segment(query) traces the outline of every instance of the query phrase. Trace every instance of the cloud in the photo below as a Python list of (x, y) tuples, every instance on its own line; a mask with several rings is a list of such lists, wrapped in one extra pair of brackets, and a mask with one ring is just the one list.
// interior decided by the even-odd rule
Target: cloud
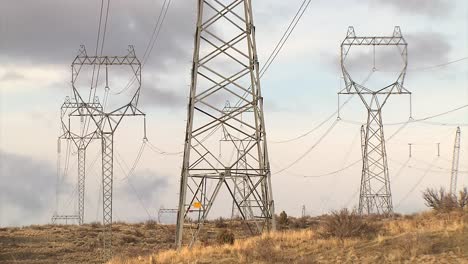
[[(45, 0), (38, 2), (11, 1), (0, 10), (0, 15), (4, 21), (2, 29), (2, 40), (0, 44), (0, 57), (5, 57), (9, 63), (16, 62), (24, 62), (37, 64), (69, 64), (77, 53), (80, 44), (86, 45), (89, 54), (93, 54), (95, 50), (99, 18), (100, 2), (90, 1), (63, 1)], [(127, 45), (134, 45), (137, 55), (142, 57), (150, 38), (161, 7), (161, 3), (147, 0), (136, 3), (125, 1), (111, 2), (104, 49), (104, 54), (114, 54), (119, 55), (126, 52)], [(183, 59), (191, 54), (192, 39), (194, 27), (195, 11), (195, 4), (189, 5), (180, 1), (172, 1), (167, 17), (151, 55), (146, 66), (165, 68), (165, 62)]]
[(141, 104), (143, 108), (154, 106), (155, 107), (183, 108), (188, 102), (188, 99), (184, 95), (178, 94), (171, 90), (161, 89), (153, 87), (146, 87), (141, 90)]
[(56, 177), (56, 173), (49, 163), (26, 156), (10, 153), (0, 150), (0, 205), (1, 225), (22, 225), (36, 223), (41, 219), (52, 216), (47, 214), (51, 212), (53, 205), (54, 192)]
[(13, 81), (24, 80), (25, 76), (15, 71), (8, 71), (2, 75), (0, 79), (0, 81)]
[(379, 8), (383, 5), (389, 6), (397, 11), (413, 15), (417, 14), (432, 17), (444, 17), (449, 16), (454, 7), (453, 4), (454, 1), (440, 0), (370, 0), (370, 5), (374, 7)]
[(128, 181), (128, 184), (122, 184), (118, 191), (120, 197), (130, 197), (134, 199), (131, 203), (134, 204), (138, 202), (142, 202), (145, 207), (149, 206), (154, 207), (160, 203), (160, 199), (167, 190), (169, 185), (167, 177), (162, 177), (158, 175), (154, 172), (148, 169), (141, 171), (137, 171), (134, 175), (127, 179), (122, 180), (124, 181)]

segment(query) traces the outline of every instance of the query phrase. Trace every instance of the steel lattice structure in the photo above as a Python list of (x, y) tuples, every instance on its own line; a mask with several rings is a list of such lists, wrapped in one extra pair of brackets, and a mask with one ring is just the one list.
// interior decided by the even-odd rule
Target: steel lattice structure
[[(182, 244), (184, 227), (186, 223), (191, 229), (190, 246), (195, 242), (222, 187), (225, 187), (231, 197), (235, 202), (243, 220), (254, 234), (275, 228), (270, 166), (268, 156), (263, 107), (263, 100), (260, 87), (259, 66), (257, 55), (251, 1), (247, 0), (198, 0), (198, 13), (192, 71), (192, 75), (181, 180), (176, 235), (176, 244), (179, 248)], [(222, 125), (228, 130), (230, 135), (239, 133), (239, 139), (250, 142), (241, 148), (238, 140), (231, 140), (230, 147), (234, 149), (244, 149), (243, 153), (239, 155), (232, 161), (218, 159), (215, 152), (220, 139), (215, 134)], [(225, 100), (239, 100), (232, 111), (223, 111)], [(248, 191), (245, 195), (240, 191), (239, 179), (247, 179)], [(252, 216), (245, 215), (242, 209), (247, 201), (251, 201)], [(245, 162), (246, 173), (235, 169)], [(193, 220), (187, 223), (186, 218)]]
[[(225, 142), (230, 142), (236, 141), (234, 145), (235, 149), (232, 150), (236, 155), (236, 160), (238, 160), (234, 169), (237, 175), (247, 175), (248, 169), (247, 159), (246, 154), (246, 147), (254, 143), (251, 138), (240, 138), (230, 131), (228, 127), (221, 123), (223, 134), (220, 143)], [(234, 180), (234, 185), (238, 186), (238, 188), (234, 188), (233, 192), (233, 196), (238, 198), (233, 199), (231, 213), (231, 219), (236, 218), (242, 216), (237, 205), (237, 201), (241, 201), (240, 206), (244, 216), (248, 219), (253, 219), (253, 212), (250, 206), (252, 201), (243, 199), (247, 198), (247, 195), (250, 191), (248, 181), (248, 177), (235, 177)], [(225, 106), (223, 109), (223, 114), (228, 114), (237, 111), (237, 107), (231, 106), (229, 101), (227, 101)], [(241, 123), (240, 127), (242, 130), (243, 126)], [(242, 115), (240, 115), (240, 119), (242, 120)], [(251, 111), (245, 111), (248, 112), (253, 112)]]
[(461, 136), (461, 132), (460, 127), (457, 127), (454, 145), (453, 154), (450, 185), (450, 194), (455, 195), (456, 195), (457, 185), (457, 181), (459, 165), (460, 145)]
[[(74, 60), (72, 64), (72, 83), (74, 102), (78, 102), (80, 106), (74, 113), (81, 118), (89, 118), (95, 124), (97, 137), (101, 139), (102, 165), (103, 210), (103, 222), (104, 230), (103, 247), (104, 245), (103, 256), (105, 261), (109, 259), (112, 255), (112, 209), (113, 187), (113, 170), (114, 134), (124, 117), (133, 116), (146, 116), (137, 106), (140, 94), (141, 84), (141, 64), (134, 51), (133, 46), (129, 46), (128, 54), (124, 56), (88, 56), (85, 47), (81, 46), (79, 53)], [(108, 68), (114, 66), (128, 66), (132, 69), (133, 76), (136, 82), (136, 88), (130, 101), (124, 105), (113, 110), (107, 111), (97, 106), (95, 102), (91, 103), (86, 102), (80, 94), (79, 89), (77, 84), (78, 78), (83, 67), (90, 67), (88, 66), (99, 67), (97, 68), (105, 67), (106, 82), (105, 89), (107, 94), (109, 92), (108, 75)], [(146, 137), (146, 125), (145, 127), (145, 139)]]
[(74, 98), (67, 97), (61, 107), (61, 126), (63, 134), (58, 138), (72, 141), (77, 149), (77, 156), (78, 160), (77, 165), (78, 178), (77, 180), (78, 200), (77, 198), (78, 206), (78, 222), (80, 225), (84, 223), (85, 207), (85, 190), (86, 168), (86, 150), (89, 144), (94, 140), (99, 139), (100, 134), (95, 130), (89, 133), (85, 134), (79, 132), (77, 133), (73, 131), (85, 131), (80, 128), (73, 128), (71, 120), (74, 117), (79, 118), (82, 126), (83, 124), (81, 115), (86, 111), (86, 107), (89, 107), (94, 113), (98, 113), (103, 109), (97, 97), (94, 97), (92, 102), (88, 102), (87, 104), (77, 102)]
[[(408, 61), (407, 58), (407, 43), (402, 35), (399, 27), (395, 27), (393, 34), (390, 36), (357, 37), (353, 27), (349, 27), (347, 33), (346, 37), (341, 44), (341, 53), (340, 57), (342, 73), (344, 78), (345, 86), (338, 94), (350, 95), (357, 94), (366, 107), (368, 115), (362, 139), (363, 144), (362, 149), (363, 161), (360, 192), (359, 207), (359, 212), (369, 214), (393, 214), (393, 207), (388, 168), (382, 117), (382, 109), (390, 96), (394, 94), (411, 94), (403, 85), (405, 79)], [(353, 80), (345, 65), (346, 60), (351, 48), (356, 46), (369, 46), (374, 47), (374, 53), (376, 46), (392, 46), (397, 48), (402, 59), (403, 64), (396, 80), (383, 88), (371, 89)]]

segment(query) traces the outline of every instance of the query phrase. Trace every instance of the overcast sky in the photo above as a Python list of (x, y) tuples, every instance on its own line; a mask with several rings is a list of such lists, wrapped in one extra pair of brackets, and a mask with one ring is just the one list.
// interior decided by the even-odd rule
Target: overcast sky
[[(341, 117), (358, 123), (339, 122), (328, 135), (303, 159), (290, 169), (276, 173), (298, 158), (319, 140), (333, 121), (297, 141), (281, 144), (275, 142), (294, 138), (310, 130), (337, 110), (337, 90), (343, 85), (339, 65), (339, 47), (349, 26), (353, 25), (357, 35), (391, 35), (395, 26), (399, 26), (408, 43), (409, 67), (405, 87), (412, 92), (413, 118), (422, 118), (468, 104), (468, 59), (440, 67), (430, 67), (468, 57), (468, 2), (464, 0), (313, 0), (283, 49), (262, 80), (266, 123), (272, 169), (273, 192), (277, 210), (299, 216), (303, 203), (309, 214), (317, 215), (346, 206), (351, 208), (357, 204), (360, 175), (359, 163), (341, 172), (320, 177), (303, 178), (329, 173), (346, 167), (360, 158), (359, 123), (365, 122), (365, 108), (356, 97), (341, 110)], [(71, 215), (76, 209), (76, 152), (72, 150), (68, 175), (59, 181), (59, 204), (56, 208), (57, 172), (57, 137), (59, 133), (59, 109), (66, 95), (70, 95), (70, 65), (81, 44), (86, 45), (88, 52), (94, 53), (99, 19), (100, 1), (42, 0), (0, 0), (0, 226), (47, 223), (54, 212)], [(148, 137), (151, 143), (164, 151), (177, 152), (183, 148), (196, 14), (196, 1), (172, 0), (156, 43), (143, 69), (142, 108), (147, 113)], [(462, 124), (459, 186), (468, 184), (468, 109), (465, 109), (424, 122), (412, 123), (404, 127), (387, 142), (394, 205), (397, 212), (409, 213), (424, 210), (421, 192), (424, 188), (448, 186), (456, 124)], [(146, 148), (133, 176), (128, 180), (123, 179), (134, 161), (142, 142), (142, 120), (128, 120), (117, 133), (115, 146), (117, 163), (115, 167), (114, 220), (139, 221), (156, 216), (159, 207), (174, 208), (177, 203), (178, 182), (182, 160), (181, 155), (162, 155)], [(111, 1), (103, 54), (125, 55), (128, 45), (134, 45), (137, 56), (143, 57), (163, 0)], [(260, 65), (266, 60), (303, 0), (253, 0), (254, 16)], [(100, 144), (92, 144), (88, 150), (88, 173), (86, 185), (86, 222), (100, 220), (99, 205), (100, 162), (95, 162)], [(409, 116), (409, 99), (404, 96), (394, 96), (383, 111), (385, 124), (406, 121)], [(372, 53), (365, 51), (355, 51), (359, 59), (352, 60), (357, 78), (366, 78), (369, 66), (361, 61), (369, 61)], [(211, 216), (222, 215), (231, 204), (222, 198)], [(378, 67), (385, 67), (393, 55), (377, 53), (376, 62)], [(388, 125), (384, 128), (387, 139), (402, 126)], [(408, 161), (408, 143), (413, 143), (413, 157)], [(127, 84), (123, 76), (115, 86)], [(441, 157), (437, 157), (437, 142), (441, 147)]]

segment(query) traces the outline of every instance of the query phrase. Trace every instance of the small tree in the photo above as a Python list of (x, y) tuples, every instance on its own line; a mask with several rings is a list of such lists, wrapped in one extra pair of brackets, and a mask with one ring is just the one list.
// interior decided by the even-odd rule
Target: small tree
[(465, 187), (459, 192), (459, 196), (458, 203), (459, 207), (463, 208), (468, 208), (468, 188), (466, 187)]
[(349, 211), (345, 207), (339, 211), (333, 211), (330, 215), (325, 218), (322, 225), (322, 229), (319, 233), (321, 236), (326, 238), (331, 237), (336, 237), (342, 241), (346, 238), (357, 237), (364, 237), (366, 236), (371, 237), (376, 235), (380, 229), (380, 226), (375, 223), (370, 219), (367, 220), (360, 215), (355, 211)]
[(436, 211), (445, 212), (451, 211), (457, 209), (465, 209), (468, 205), (468, 191), (466, 187), (459, 193), (459, 197), (457, 198), (456, 194), (451, 194), (446, 192), (444, 188), (440, 188), (439, 190), (427, 188), (423, 193), (423, 197), (426, 205)]
[(288, 216), (285, 211), (282, 211), (279, 216), (278, 219), (278, 223), (280, 226), (284, 226), (288, 225), (289, 222), (288, 217)]
[(235, 235), (230, 230), (224, 229), (219, 233), (218, 232), (217, 241), (220, 244), (234, 244), (235, 239)]
[(220, 228), (225, 228), (227, 227), (227, 223), (225, 222), (224, 218), (220, 217), (219, 218), (215, 220), (215, 227)]

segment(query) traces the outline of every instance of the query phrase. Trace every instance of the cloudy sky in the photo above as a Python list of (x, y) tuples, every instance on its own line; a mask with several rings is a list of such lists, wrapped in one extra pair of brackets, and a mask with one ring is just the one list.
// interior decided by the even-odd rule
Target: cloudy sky
[[(324, 139), (320, 140), (335, 118), (301, 139), (286, 143), (277, 143), (297, 137), (309, 131), (335, 112), (337, 107), (337, 92), (343, 84), (339, 64), (339, 47), (349, 26), (354, 26), (357, 35), (391, 35), (395, 26), (399, 26), (408, 43), (409, 62), (406, 88), (412, 92), (413, 117), (417, 119), (437, 114), (468, 104), (468, 53), (468, 2), (464, 0), (331, 0), (327, 1), (313, 0), (283, 49), (262, 79), (266, 121), (272, 170), (273, 191), (277, 209), (299, 216), (303, 203), (309, 214), (317, 215), (346, 206), (351, 208), (356, 205), (360, 176), (360, 147), (359, 128), (365, 117), (365, 110), (358, 98), (354, 98), (340, 111), (342, 119)], [(59, 109), (66, 95), (70, 95), (70, 65), (81, 44), (86, 45), (88, 52), (94, 53), (96, 42), (101, 1), (0, 0), (0, 226), (48, 223), (53, 213), (72, 214), (76, 208), (76, 151), (72, 148), (67, 176), (62, 173), (57, 182), (57, 142), (60, 120)], [(449, 185), (452, 150), (456, 126), (460, 124), (462, 129), (459, 186), (468, 184), (468, 108), (422, 122), (411, 123), (403, 127), (391, 124), (407, 121), (409, 116), (409, 99), (405, 96), (391, 97), (383, 112), (386, 138), (399, 131), (387, 144), (394, 205), (397, 212), (409, 213), (425, 209), (420, 192), (425, 188)], [(172, 0), (165, 21), (143, 70), (142, 107), (147, 114), (148, 138), (153, 145), (166, 152), (179, 152), (183, 148), (196, 14), (196, 1)], [(116, 148), (114, 220), (139, 221), (155, 216), (159, 207), (174, 208), (177, 203), (178, 182), (182, 160), (181, 155), (161, 155), (149, 148), (145, 149), (133, 175), (127, 180), (125, 176), (133, 164), (142, 143), (142, 120), (128, 120), (116, 134)], [(128, 44), (134, 45), (137, 56), (143, 57), (164, 0), (121, 1), (111, 0), (103, 54), (125, 55)], [(257, 0), (253, 4), (260, 64), (266, 60), (303, 1)], [(86, 191), (86, 221), (101, 220), (100, 210), (98, 144), (89, 146)], [(354, 66), (356, 78), (365, 78), (372, 66), (359, 62), (369, 60), (369, 51), (363, 51)], [(222, 200), (212, 216), (221, 215), (230, 204)], [(392, 57), (376, 56), (377, 67), (384, 67)], [(282, 170), (315, 145), (320, 141), (301, 161), (286, 170)], [(408, 143), (414, 144), (412, 158), (408, 160)], [(441, 155), (437, 157), (436, 143), (440, 143)], [(439, 67), (432, 67), (460, 59), (460, 61)], [(115, 85), (126, 86), (123, 78)], [(63, 155), (60, 164), (63, 169), (65, 162)], [(57, 185), (59, 198), (56, 205)]]

